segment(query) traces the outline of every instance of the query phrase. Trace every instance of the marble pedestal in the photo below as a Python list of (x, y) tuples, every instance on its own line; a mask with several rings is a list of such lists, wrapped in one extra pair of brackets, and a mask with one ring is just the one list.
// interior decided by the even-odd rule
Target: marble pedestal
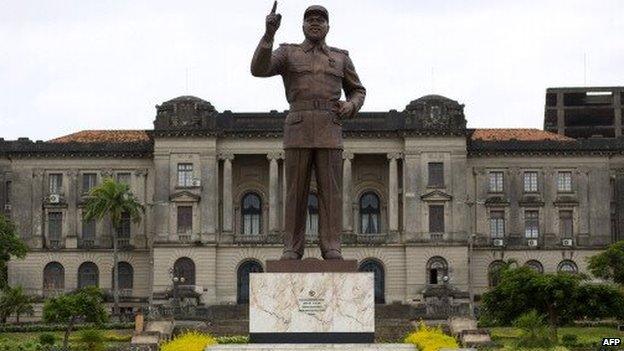
[(417, 351), (416, 347), (411, 344), (249, 344), (245, 345), (241, 344), (232, 344), (228, 345), (219, 345), (209, 346), (205, 351), (243, 351), (241, 350), (250, 351), (317, 351), (338, 350), (361, 351)]
[(372, 272), (319, 272), (311, 273), (282, 272), (278, 273), (250, 273), (250, 307), (250, 343), (372, 343), (374, 339), (374, 276)]

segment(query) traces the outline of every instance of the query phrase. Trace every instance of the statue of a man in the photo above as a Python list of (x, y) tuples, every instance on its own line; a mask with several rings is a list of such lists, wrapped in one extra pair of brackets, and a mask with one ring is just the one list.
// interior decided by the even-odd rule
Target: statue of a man
[[(314, 5), (304, 11), (303, 30), (306, 39), (300, 44), (281, 44), (276, 50), (272, 51), (274, 36), (281, 22), (281, 15), (276, 13), (276, 1), (271, 11), (266, 17), (266, 30), (254, 54), (251, 64), (251, 74), (258, 77), (282, 76), (287, 100), (290, 104), (289, 113), (285, 121), (283, 142), (285, 151), (286, 186), (287, 184), (284, 247), (282, 260), (299, 260), (304, 254), (306, 218), (311, 171), (314, 166), (318, 189), (320, 250), (324, 259), (342, 259), (340, 236), (342, 228), (342, 119), (353, 118), (364, 103), (366, 90), (360, 81), (347, 51), (327, 46), (324, 40), (329, 30), (328, 12), (323, 6)], [(339, 101), (344, 88), (346, 101)]]

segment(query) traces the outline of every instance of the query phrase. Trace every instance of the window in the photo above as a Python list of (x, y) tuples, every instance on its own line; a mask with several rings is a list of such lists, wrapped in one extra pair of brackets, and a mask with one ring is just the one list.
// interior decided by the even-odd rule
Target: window
[(192, 186), (193, 176), (193, 164), (191, 163), (179, 163), (177, 166), (178, 182), (178, 186), (181, 187), (190, 187)]
[(429, 205), (429, 232), (434, 233), (442, 233), (445, 231), (444, 220), (444, 205)]
[(529, 172), (525, 172), (524, 175), (524, 191), (527, 192), (537, 192), (538, 190), (538, 173), (533, 171)]
[(314, 236), (318, 235), (318, 197), (314, 194), (309, 194), (308, 199), (308, 209), (306, 221), (306, 234)]
[(261, 199), (257, 194), (253, 193), (248, 193), (243, 197), (242, 206), (243, 226), (242, 230), (244, 235), (258, 235), (262, 232), (261, 228), (262, 220), (261, 222), (262, 212), (262, 203)]
[(376, 304), (381, 304), (385, 303), (385, 275), (383, 265), (378, 260), (374, 259), (367, 259), (362, 261), (357, 271), (364, 272), (374, 272), (374, 296)]
[(361, 196), (360, 201), (360, 212), (361, 234), (375, 234), (380, 233), (380, 204), (379, 197), (373, 192), (366, 192)]
[(184, 278), (184, 281), (180, 284), (187, 285), (195, 285), (195, 266), (194, 261), (187, 257), (181, 257), (174, 263), (174, 267), (173, 271), (174, 277)]
[[(119, 287), (120, 290), (131, 290), (133, 287), (133, 269), (132, 265), (127, 262), (119, 262), (117, 268), (118, 266), (117, 275), (118, 275)], [(112, 275), (113, 279), (111, 287), (115, 287), (114, 275)], [(127, 291), (122, 293), (122, 295), (127, 295)]]
[(82, 192), (84, 193), (88, 193), (91, 189), (95, 187), (97, 182), (97, 175), (94, 173), (84, 173), (82, 176)]
[(99, 272), (98, 268), (96, 264), (92, 262), (86, 262), (81, 264), (78, 271), (78, 289), (83, 288), (89, 286), (94, 286), (99, 287)]
[(525, 265), (526, 266), (530, 268), (539, 273), (543, 273), (544, 269), (542, 264), (539, 261), (535, 260), (530, 260), (526, 262)]
[(444, 178), (443, 163), (439, 162), (430, 162), (428, 165), (428, 186), (433, 187), (444, 187)]
[(62, 236), (62, 212), (48, 212), (48, 235), (50, 242), (51, 246), (56, 246), (60, 245), (61, 240)]
[(490, 211), (490, 232), (492, 238), (503, 238), (505, 235), (505, 211)]
[(131, 236), (131, 219), (129, 213), (123, 212), (121, 215), (121, 219), (119, 227), (117, 229), (117, 233), (118, 245), (122, 246), (129, 245), (129, 240), (128, 240)]
[(83, 246), (87, 247), (95, 245), (94, 244), (96, 227), (96, 223), (94, 219), (87, 221), (83, 219), (82, 224), (82, 238)]
[(178, 206), (177, 209), (177, 234), (190, 235), (192, 234), (192, 228), (193, 206)]
[(437, 256), (430, 259), (427, 264), (428, 278), (428, 284), (441, 284), (448, 281), (448, 265), (446, 260), (441, 257)]
[(6, 181), (5, 184), (4, 195), (4, 200), (5, 204), (10, 204), (11, 202), (11, 190), (12, 182), (10, 181)]
[(558, 172), (557, 182), (557, 186), (558, 192), (571, 192), (572, 190), (572, 173), (570, 172)]
[(237, 271), (237, 304), (245, 304), (249, 303), (249, 279), (250, 273), (260, 273), (264, 271), (260, 263), (254, 260), (249, 260), (242, 263), (239, 267)]
[(558, 266), (558, 271), (561, 272), (574, 273), (578, 273), (578, 268), (576, 264), (573, 261), (569, 260), (562, 260)]
[(45, 267), (43, 273), (43, 290), (45, 295), (51, 294), (62, 293), (64, 290), (64, 267), (60, 263), (56, 262), (49, 262)]
[(525, 238), (538, 238), (539, 234), (539, 211), (525, 211)]
[(53, 174), (49, 174), (49, 193), (52, 194), (60, 194), (62, 191), (62, 183), (63, 175), (59, 173), (55, 173)]
[(116, 173), (116, 181), (119, 183), (123, 183), (129, 185), (130, 185), (131, 179), (131, 173), (127, 172)]
[(559, 230), (561, 238), (573, 238), (573, 211), (569, 210), (560, 210), (559, 213)]
[(500, 260), (499, 260), (492, 262), (489, 266), (488, 272), (489, 284), (490, 287), (493, 287), (497, 286), (500, 281), (500, 278), (501, 270), (504, 266), (504, 262)]
[(489, 175), (489, 192), (503, 192), (504, 177), (504, 173), (500, 171), (496, 171), (494, 172), (490, 172)]

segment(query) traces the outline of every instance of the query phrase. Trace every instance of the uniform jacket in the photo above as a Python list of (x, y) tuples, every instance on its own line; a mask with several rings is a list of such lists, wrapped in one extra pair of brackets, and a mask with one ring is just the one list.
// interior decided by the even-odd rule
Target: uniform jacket
[(347, 51), (327, 46), (324, 42), (316, 46), (307, 40), (300, 44), (281, 44), (277, 50), (272, 50), (273, 43), (262, 38), (254, 54), (251, 65), (252, 74), (259, 77), (282, 76), (287, 100), (291, 106), (284, 127), (284, 148), (342, 148), (342, 126), (337, 114), (331, 111), (331, 107), (339, 100), (343, 89), (347, 100), (353, 103), (355, 108), (350, 118), (354, 117), (363, 104), (366, 91), (360, 81)]

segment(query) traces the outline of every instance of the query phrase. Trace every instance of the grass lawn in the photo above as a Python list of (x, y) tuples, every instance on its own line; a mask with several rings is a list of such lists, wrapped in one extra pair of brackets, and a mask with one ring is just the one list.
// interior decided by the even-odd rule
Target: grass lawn
[[(569, 334), (576, 335), (578, 339), (578, 343), (582, 345), (588, 345), (603, 341), (602, 338), (609, 337), (615, 337), (624, 338), (624, 332), (617, 331), (617, 328), (609, 327), (562, 327), (558, 329), (558, 336), (561, 341), (563, 335)], [(493, 340), (502, 346), (511, 344), (518, 337), (520, 332), (518, 329), (511, 327), (495, 327), (493, 328), (489, 328)]]
[[(38, 341), (39, 335), (44, 333), (48, 334), (52, 334), (56, 336), (56, 344), (61, 345), (64, 335), (64, 331), (56, 331), (54, 332), (20, 332), (0, 333), (0, 347), (3, 343), (3, 340), (22, 343), (21, 344)], [(107, 338), (107, 345), (112, 346), (122, 344), (127, 344), (130, 340), (132, 336), (133, 330), (128, 329), (126, 330), (105, 330), (104, 332)], [(73, 331), (70, 335), (70, 344), (73, 344), (78, 336), (79, 331)]]

